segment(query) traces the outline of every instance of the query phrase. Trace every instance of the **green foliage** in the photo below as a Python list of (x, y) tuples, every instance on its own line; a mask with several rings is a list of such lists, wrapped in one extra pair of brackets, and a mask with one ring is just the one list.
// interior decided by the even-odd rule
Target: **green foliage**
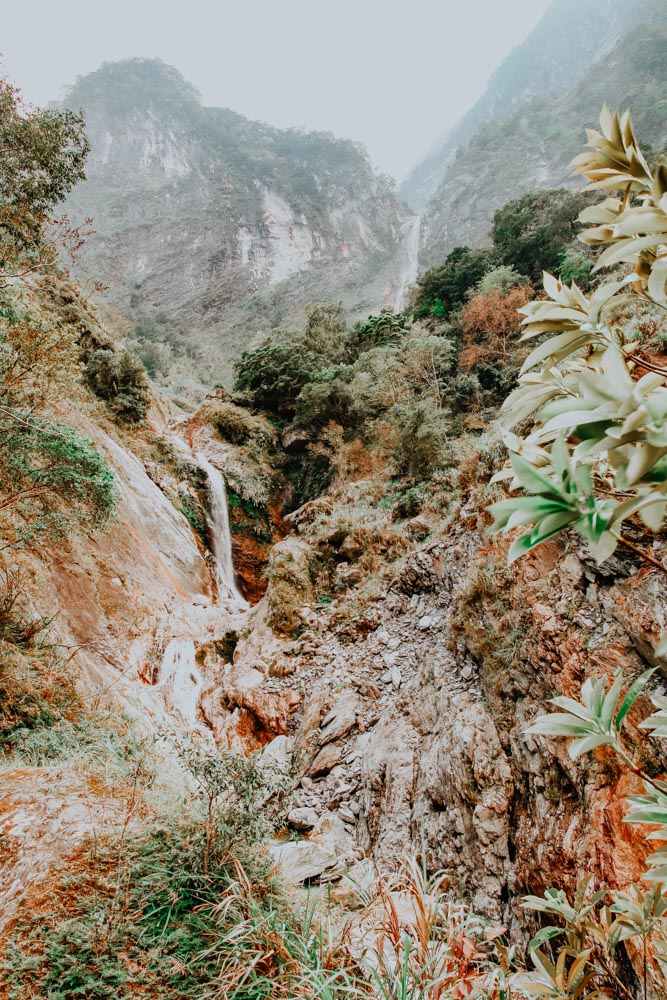
[[(664, 890), (667, 877), (667, 850), (664, 846), (647, 858), (647, 869), (644, 878), (654, 884), (646, 891), (635, 883), (626, 890), (613, 892), (611, 905), (599, 906), (608, 896), (605, 890), (589, 893), (590, 876), (580, 885), (572, 905), (562, 890), (548, 889), (543, 898), (531, 896), (524, 898), (524, 907), (562, 918), (563, 926), (542, 927), (529, 946), (538, 972), (531, 976), (519, 977), (519, 984), (532, 996), (606, 996), (607, 992), (587, 994), (577, 993), (578, 985), (563, 978), (563, 971), (578, 961), (582, 982), (599, 987), (621, 985), (613, 970), (613, 959), (618, 944), (633, 938), (640, 938), (642, 961), (642, 983), (644, 1000), (648, 998), (648, 946), (653, 934), (667, 930), (667, 897)], [(573, 759), (603, 746), (610, 746), (625, 765), (644, 780), (645, 793), (628, 796), (629, 811), (624, 819), (630, 824), (649, 825), (648, 839), (667, 841), (667, 783), (645, 773), (623, 743), (623, 723), (656, 670), (652, 669), (641, 674), (623, 695), (623, 672), (618, 670), (609, 688), (605, 678), (587, 679), (582, 686), (580, 702), (568, 697), (557, 697), (550, 700), (562, 711), (541, 716), (525, 732), (532, 734), (570, 738), (569, 754)], [(639, 724), (661, 738), (667, 737), (667, 698), (655, 695), (652, 700), (658, 711)], [(545, 943), (565, 934), (566, 946), (560, 949), (556, 967), (538, 949)]]
[(379, 314), (369, 316), (366, 322), (356, 325), (350, 336), (350, 348), (354, 357), (358, 357), (362, 353), (376, 347), (384, 347), (399, 344), (404, 336), (409, 333), (409, 325), (406, 317), (402, 314), (395, 313), (387, 309), (382, 309)]
[(115, 419), (122, 423), (139, 423), (145, 420), (150, 398), (150, 392), (144, 368), (140, 361), (127, 350), (117, 351), (102, 349), (93, 352), (86, 363), (85, 372), (88, 383), (95, 394), (106, 402)]
[(599, 746), (608, 745), (621, 749), (620, 739), (622, 726), (629, 711), (655, 671), (651, 669), (645, 672), (635, 681), (621, 701), (621, 694), (623, 682), (622, 672), (618, 671), (611, 686), (607, 692), (605, 678), (587, 679), (582, 688), (582, 702), (578, 703), (571, 698), (557, 697), (550, 701), (564, 711), (543, 716), (526, 731), (532, 734), (538, 734), (577, 737), (569, 744), (569, 753), (573, 760)]
[(579, 230), (578, 219), (581, 212), (591, 201), (590, 195), (582, 192), (573, 193), (563, 189), (532, 192), (508, 203), (495, 213), (492, 234), (495, 250), (503, 264), (512, 266), (533, 281), (540, 281), (543, 271), (555, 272), (559, 266), (563, 248), (572, 242)]
[(464, 303), (467, 292), (480, 282), (493, 265), (494, 257), (489, 251), (474, 249), (467, 247), (456, 247), (448, 255), (443, 265), (429, 269), (417, 281), (417, 296), (414, 307), (415, 317), (440, 316), (446, 318)]
[[(507, 445), (513, 454), (512, 469), (496, 478), (511, 478), (513, 487), (526, 486), (536, 496), (494, 504), (495, 530), (506, 530), (522, 522), (536, 525), (531, 533), (513, 544), (512, 558), (567, 527), (575, 525), (591, 545), (598, 562), (610, 556), (620, 539), (623, 521), (636, 513), (653, 532), (661, 529), (667, 509), (667, 370), (642, 357), (642, 345), (627, 335), (627, 329), (614, 321), (615, 310), (652, 302), (667, 306), (667, 213), (664, 209), (667, 170), (660, 166), (653, 177), (634, 136), (629, 115), (611, 115), (605, 107), (601, 117), (601, 132), (589, 132), (590, 152), (577, 157), (572, 165), (589, 179), (591, 190), (620, 191), (622, 197), (608, 197), (582, 211), (581, 220), (594, 224), (579, 237), (588, 245), (605, 246), (595, 270), (629, 264), (631, 273), (601, 284), (588, 299), (576, 285), (566, 286), (547, 273), (543, 278), (547, 296), (524, 306), (524, 339), (540, 339), (522, 365), (518, 386), (504, 404)], [(510, 428), (532, 420), (533, 427), (520, 438), (509, 432)]]
[(584, 291), (589, 290), (592, 282), (595, 262), (590, 253), (575, 243), (561, 250), (558, 269), (561, 281), (568, 286), (575, 283)]
[(524, 285), (528, 283), (528, 278), (524, 275), (518, 272), (514, 266), (510, 264), (503, 264), (487, 272), (479, 282), (476, 287), (476, 293), (480, 295), (486, 296), (495, 291), (506, 293), (516, 286)]
[(84, 176), (83, 168), (89, 145), (85, 134), (83, 116), (69, 111), (46, 110), (26, 108), (22, 102), (19, 91), (4, 79), (0, 79), (0, 210), (0, 287), (5, 287), (14, 275), (54, 263), (55, 255), (46, 234), (50, 212)]
[(293, 412), (299, 393), (317, 371), (317, 358), (287, 334), (281, 334), (268, 339), (258, 348), (250, 352), (244, 352), (236, 366), (236, 390), (244, 392), (256, 406), (281, 416), (289, 415)]
[(394, 420), (392, 456), (397, 474), (406, 476), (418, 482), (426, 480), (443, 464), (444, 448), (448, 432), (447, 413), (424, 402), (418, 402), (411, 405), (395, 407), (393, 412)]
[(393, 509), (397, 517), (401, 519), (405, 519), (414, 517), (420, 513), (424, 499), (425, 492), (425, 488), (421, 486), (417, 486), (408, 489), (400, 494), (394, 503)]
[(0, 514), (10, 508), (21, 524), (17, 530), (18, 538), (33, 538), (42, 534), (63, 534), (74, 518), (94, 526), (105, 526), (113, 513), (116, 497), (113, 477), (100, 455), (91, 443), (78, 437), (70, 428), (35, 419), (29, 423), (9, 417), (2, 421), (4, 434), (0, 463), (4, 482), (9, 484), (9, 493), (0, 496)]

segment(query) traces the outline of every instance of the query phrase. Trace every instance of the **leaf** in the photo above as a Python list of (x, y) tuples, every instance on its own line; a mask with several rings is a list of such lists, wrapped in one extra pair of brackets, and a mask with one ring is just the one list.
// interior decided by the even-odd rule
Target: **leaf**
[(615, 719), (615, 728), (618, 733), (625, 718), (635, 702), (644, 689), (650, 678), (655, 672), (657, 668), (651, 668), (643, 673), (636, 679), (628, 690), (622, 702)]

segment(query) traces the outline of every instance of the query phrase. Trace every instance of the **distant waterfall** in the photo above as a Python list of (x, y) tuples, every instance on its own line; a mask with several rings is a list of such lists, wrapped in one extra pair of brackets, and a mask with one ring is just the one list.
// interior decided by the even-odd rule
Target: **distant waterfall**
[(202, 454), (198, 454), (197, 462), (208, 477), (210, 500), (210, 523), (213, 554), (216, 561), (218, 584), (226, 589), (234, 600), (247, 604), (237, 585), (233, 566), (231, 538), (225, 482), (222, 473)]
[(418, 263), (420, 243), (421, 216), (416, 216), (406, 222), (404, 226), (405, 234), (405, 265), (401, 273), (400, 281), (394, 303), (394, 312), (400, 312), (403, 307), (406, 294), (410, 285), (414, 283), (418, 275)]

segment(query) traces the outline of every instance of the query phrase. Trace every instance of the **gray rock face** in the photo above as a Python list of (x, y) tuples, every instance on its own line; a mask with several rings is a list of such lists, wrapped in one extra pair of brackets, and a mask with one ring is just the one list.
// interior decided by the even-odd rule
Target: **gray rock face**
[(398, 277), (400, 229), (407, 213), (385, 180), (374, 175), (363, 147), (327, 134), (275, 129), (224, 109), (204, 108), (196, 91), (175, 70), (156, 60), (132, 60), (107, 65), (77, 82), (68, 96), (69, 107), (85, 109), (92, 149), (87, 166), (87, 180), (71, 194), (67, 208), (76, 220), (94, 216), (96, 231), (83, 248), (79, 261), (82, 271), (107, 283), (106, 299), (142, 324), (150, 323), (165, 343), (174, 341), (198, 351), (197, 374), (206, 381), (216, 380), (256, 331), (271, 329), (278, 309), (283, 329), (289, 320), (303, 319), (304, 304), (341, 298), (348, 303), (381, 306)]
[[(665, 140), (664, 116), (655, 115), (655, 92), (662, 79), (667, 12), (660, 0), (639, 0), (631, 5), (618, 0), (564, 0), (553, 4), (531, 36), (509, 56), (492, 78), (486, 95), (444, 140), (440, 149), (414, 172), (401, 193), (415, 204), (427, 205), (423, 215), (421, 268), (440, 264), (455, 245), (487, 246), (495, 210), (530, 190), (566, 187), (581, 190), (581, 180), (568, 169), (569, 162), (583, 148), (585, 127), (595, 127), (603, 100), (611, 107), (627, 107), (630, 95), (637, 133), (660, 149)], [(653, 63), (651, 40), (646, 48), (638, 43), (638, 35), (650, 39), (663, 39), (662, 56)], [(598, 84), (604, 78), (604, 94)]]

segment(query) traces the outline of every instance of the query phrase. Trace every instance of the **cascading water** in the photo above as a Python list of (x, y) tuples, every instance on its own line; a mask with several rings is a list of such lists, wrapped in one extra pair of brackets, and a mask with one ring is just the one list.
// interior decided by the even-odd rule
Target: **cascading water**
[(402, 273), (394, 304), (394, 312), (400, 312), (403, 307), (405, 297), (410, 285), (414, 283), (418, 275), (418, 265), (421, 225), (421, 216), (415, 216), (405, 224), (406, 235), (405, 241), (406, 264)]
[(163, 702), (170, 716), (180, 716), (190, 728), (198, 727), (197, 714), (200, 695), (203, 687), (203, 681), (196, 663), (195, 642), (189, 638), (173, 638), (168, 643), (163, 654), (154, 688), (159, 691)]
[(228, 591), (232, 599), (246, 606), (247, 604), (237, 585), (233, 566), (231, 538), (225, 482), (222, 474), (202, 453), (196, 456), (198, 463), (208, 478), (210, 498), (210, 523), (213, 552), (216, 562), (218, 585)]

